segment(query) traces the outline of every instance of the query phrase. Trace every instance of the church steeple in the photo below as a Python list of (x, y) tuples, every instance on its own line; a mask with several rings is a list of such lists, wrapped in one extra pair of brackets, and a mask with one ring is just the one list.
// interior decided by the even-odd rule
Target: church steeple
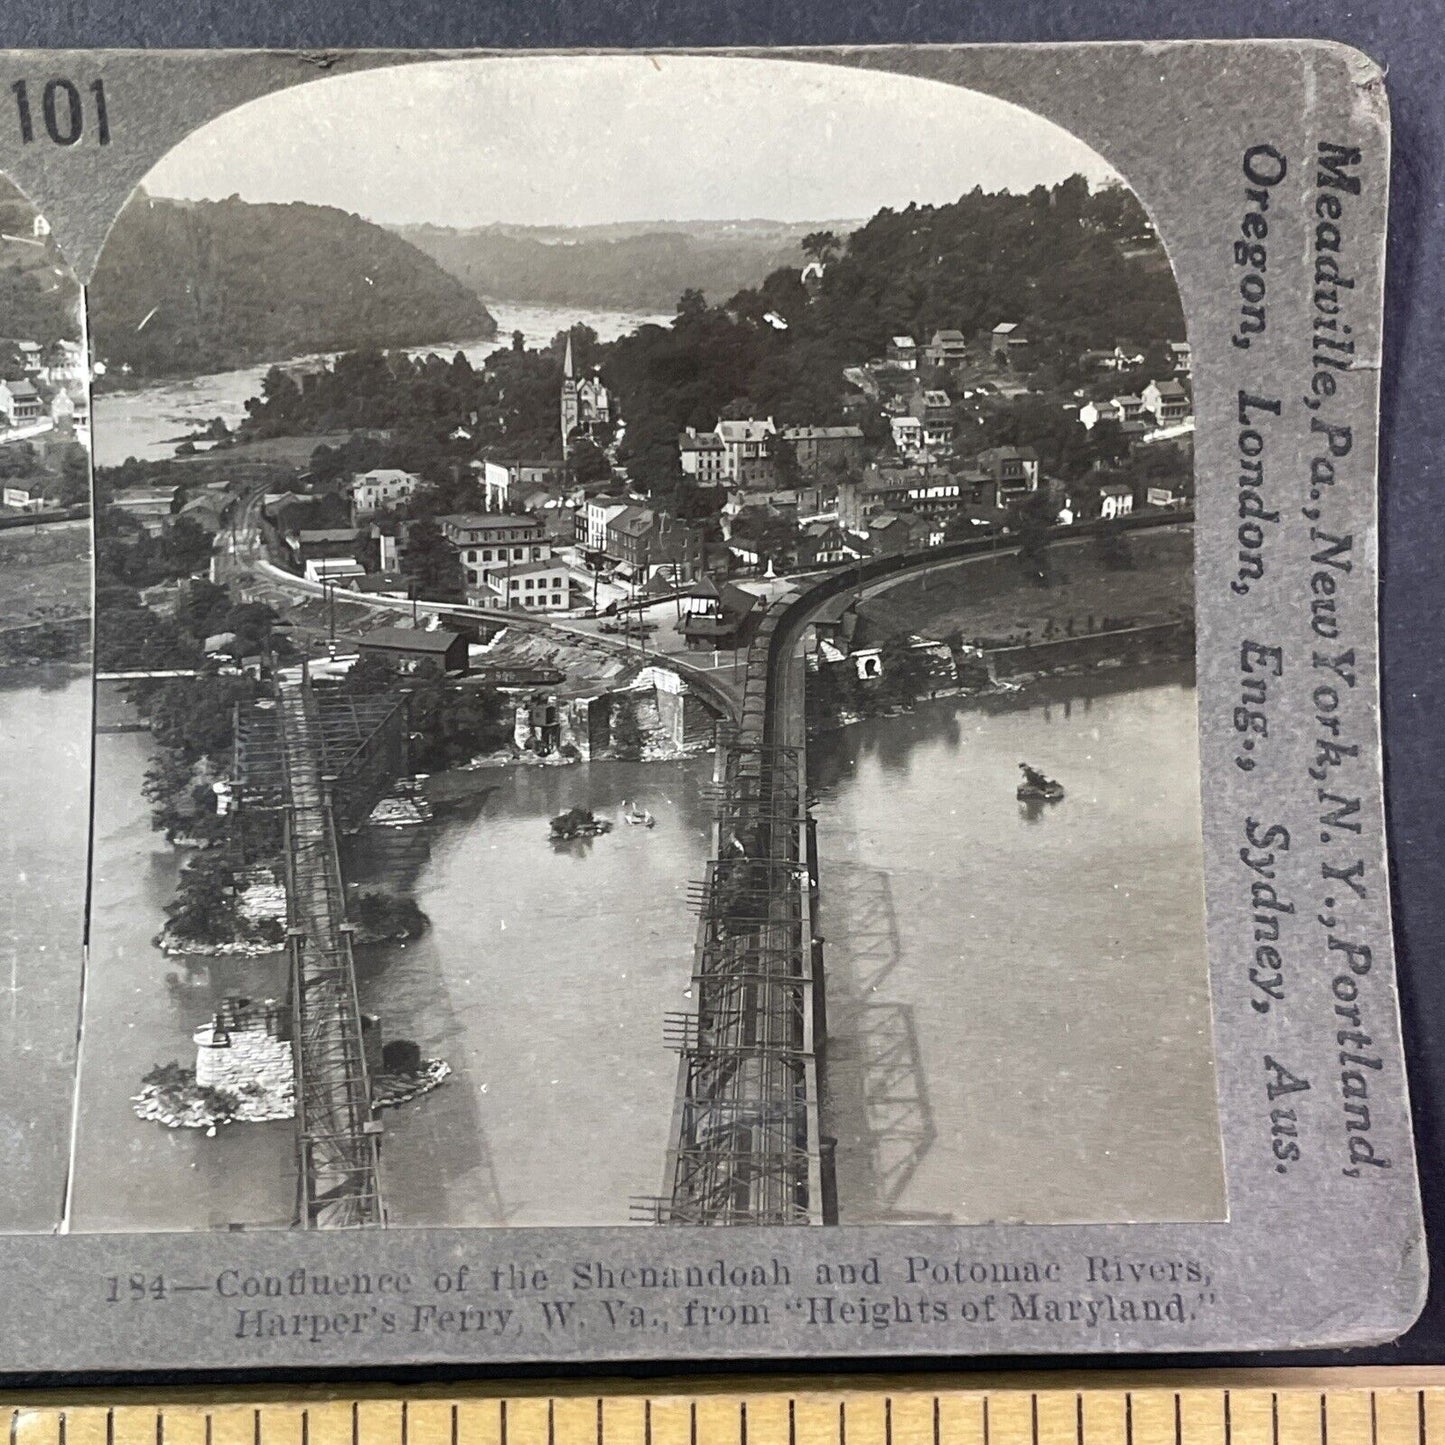
[(566, 344), (560, 400), (560, 420), (563, 457), (565, 461), (569, 451), (570, 436), (580, 422), (580, 408), (578, 388), (574, 373), (572, 338), (569, 330)]

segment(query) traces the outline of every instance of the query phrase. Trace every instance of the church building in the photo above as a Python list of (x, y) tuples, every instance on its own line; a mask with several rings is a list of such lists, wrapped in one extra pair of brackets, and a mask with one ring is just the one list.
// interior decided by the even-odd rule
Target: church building
[(570, 333), (566, 345), (560, 403), (560, 418), (564, 459), (568, 454), (573, 437), (579, 433), (596, 439), (599, 432), (608, 432), (612, 423), (610, 396), (600, 377), (595, 374), (578, 380), (575, 375)]

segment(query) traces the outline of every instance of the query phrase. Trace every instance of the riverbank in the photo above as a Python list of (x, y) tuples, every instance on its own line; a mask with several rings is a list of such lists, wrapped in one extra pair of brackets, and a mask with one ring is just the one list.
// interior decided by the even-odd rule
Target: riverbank
[(1194, 541), (1192, 525), (1117, 534), (1124, 550), (1112, 550), (1095, 539), (1053, 542), (1048, 549), (1052, 585), (1039, 587), (1027, 576), (1014, 555), (988, 557), (877, 589), (860, 606), (860, 615), (881, 629), (910, 631), (939, 641), (957, 636), (966, 642), (1021, 643), (1102, 630), (1107, 621), (1117, 625), (1191, 617), (1194, 609)]
[[(279, 358), (231, 370), (180, 378), (126, 378), (124, 384), (107, 372), (106, 385), (94, 396), (93, 447), (96, 467), (118, 466), (131, 456), (141, 461), (175, 460), (176, 437), (199, 434), (217, 417), (233, 432), (247, 417), (246, 401), (260, 394), (262, 380), (273, 364), (287, 371), (314, 369), (335, 359), (331, 353)], [(432, 353), (450, 359), (460, 350), (474, 367), (492, 352), (511, 345), (512, 334), (520, 330), (527, 347), (547, 346), (556, 334), (577, 323), (591, 327), (603, 341), (612, 340), (648, 323), (669, 324), (673, 317), (488, 300), (484, 302), (499, 328), (493, 337), (442, 341), (423, 347), (396, 348), (414, 356)], [(260, 451), (247, 455), (246, 460), (283, 460)], [(235, 461), (242, 457), (240, 446), (221, 454)], [(203, 460), (210, 453), (198, 452), (190, 461)], [(297, 464), (305, 465), (310, 453)]]

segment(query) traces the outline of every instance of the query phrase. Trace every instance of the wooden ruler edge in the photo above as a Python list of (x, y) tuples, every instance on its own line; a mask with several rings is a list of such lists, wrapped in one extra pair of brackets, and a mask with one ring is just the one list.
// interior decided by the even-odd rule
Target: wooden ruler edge
[(1445, 1389), (1445, 1365), (1312, 1368), (1127, 1370), (949, 1373), (790, 1375), (481, 1379), (439, 1383), (293, 1383), (159, 1387), (127, 1386), (0, 1391), (0, 1409), (11, 1413), (92, 1407), (187, 1409), (210, 1406), (292, 1407), (324, 1403), (477, 1402), (529, 1399), (589, 1400), (646, 1399), (754, 1399), (759, 1397), (822, 1398), (1072, 1394), (1101, 1395), (1241, 1391), (1305, 1392), (1422, 1391)]

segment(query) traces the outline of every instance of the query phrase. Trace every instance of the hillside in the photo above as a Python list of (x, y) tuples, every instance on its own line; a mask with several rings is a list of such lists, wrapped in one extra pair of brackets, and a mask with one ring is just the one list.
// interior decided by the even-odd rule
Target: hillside
[(824, 225), (844, 235), (852, 223), (785, 223), (765, 221), (623, 223), (580, 228), (499, 226), (461, 230), (432, 226), (399, 227), (397, 232), (482, 296), (508, 300), (625, 311), (671, 312), (683, 290), (698, 290), (718, 302), (782, 267), (802, 265), (801, 238)]
[(76, 340), (79, 336), (79, 287), (50, 242), (33, 237), (34, 208), (9, 181), (0, 177), (0, 334), (7, 338), (39, 341), (41, 345), (61, 339)]
[(88, 295), (95, 351), (113, 370), (128, 364), (138, 376), (187, 375), (321, 351), (412, 346), (491, 336), (496, 322), (471, 290), (399, 236), (339, 209), (305, 204), (250, 204), (233, 198), (216, 203), (156, 200), (141, 193), (121, 213), (106, 245)]

